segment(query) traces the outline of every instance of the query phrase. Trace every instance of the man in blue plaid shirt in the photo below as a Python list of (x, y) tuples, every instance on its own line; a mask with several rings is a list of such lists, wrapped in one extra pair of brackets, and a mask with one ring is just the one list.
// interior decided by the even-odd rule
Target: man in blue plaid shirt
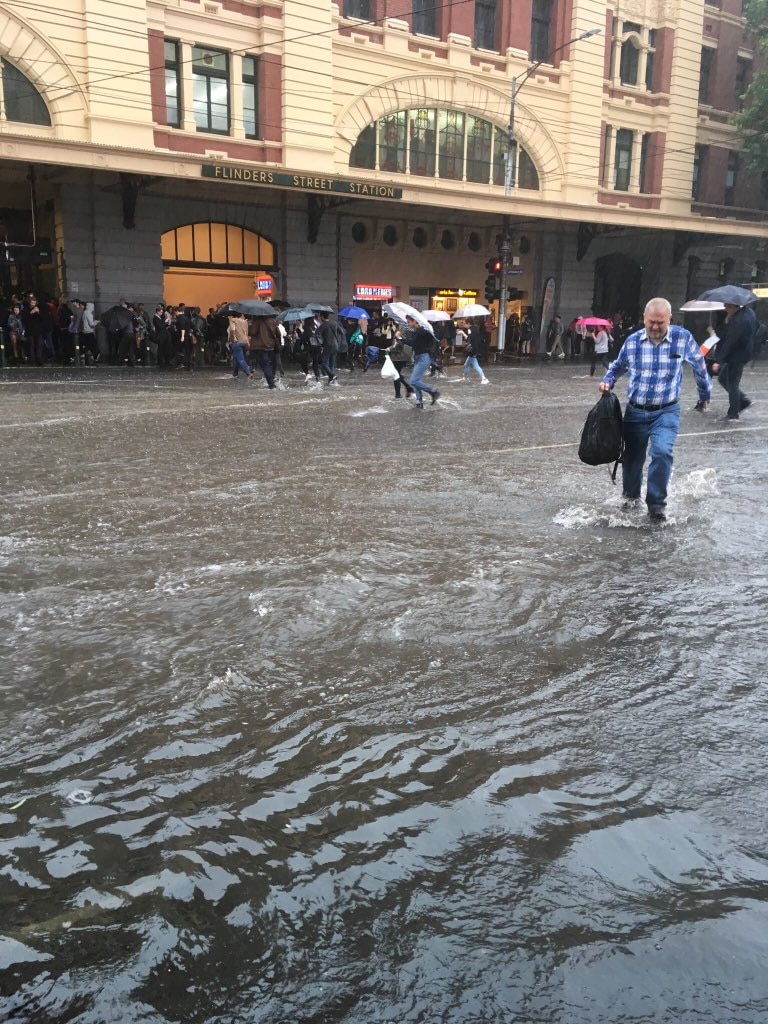
[(671, 323), (672, 308), (665, 298), (653, 298), (647, 303), (644, 313), (644, 328), (627, 337), (616, 359), (610, 366), (599, 386), (601, 391), (611, 391), (619, 376), (628, 371), (627, 404), (624, 420), (623, 492), (627, 508), (639, 503), (642, 481), (642, 473), (649, 441), (651, 459), (647, 476), (646, 502), (651, 520), (664, 521), (668, 486), (673, 463), (673, 450), (680, 424), (680, 396), (684, 362), (690, 363), (695, 374), (699, 397), (698, 410), (708, 409), (711, 392), (711, 383), (699, 345), (687, 330)]

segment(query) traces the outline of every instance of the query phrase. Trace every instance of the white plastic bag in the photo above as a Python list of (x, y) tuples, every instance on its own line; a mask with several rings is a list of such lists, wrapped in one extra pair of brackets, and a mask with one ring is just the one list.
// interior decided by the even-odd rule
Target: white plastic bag
[(384, 379), (393, 381), (399, 378), (399, 372), (393, 363), (389, 355), (387, 354), (381, 370), (381, 375)]

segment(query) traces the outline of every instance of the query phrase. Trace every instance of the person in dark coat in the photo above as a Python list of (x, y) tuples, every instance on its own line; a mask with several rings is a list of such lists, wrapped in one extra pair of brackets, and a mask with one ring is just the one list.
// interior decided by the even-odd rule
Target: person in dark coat
[(435, 404), (440, 396), (439, 390), (424, 383), (423, 378), (430, 366), (435, 339), (434, 335), (417, 321), (414, 317), (406, 316), (406, 322), (412, 333), (405, 339), (414, 351), (414, 365), (409, 382), (416, 395), (416, 408), (423, 409), (423, 393), (429, 394), (431, 400), (431, 404)]
[(716, 361), (712, 367), (713, 373), (718, 376), (719, 383), (728, 392), (729, 400), (727, 420), (738, 420), (741, 412), (745, 411), (752, 403), (740, 387), (744, 366), (751, 360), (753, 352), (753, 344), (758, 325), (757, 317), (751, 307), (725, 303), (726, 320), (716, 349)]

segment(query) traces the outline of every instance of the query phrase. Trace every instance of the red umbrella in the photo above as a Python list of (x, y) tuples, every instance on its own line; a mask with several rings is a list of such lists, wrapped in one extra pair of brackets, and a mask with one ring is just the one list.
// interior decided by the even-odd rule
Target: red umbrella
[(583, 317), (576, 320), (576, 324), (582, 326), (613, 327), (612, 321), (603, 318), (595, 317)]

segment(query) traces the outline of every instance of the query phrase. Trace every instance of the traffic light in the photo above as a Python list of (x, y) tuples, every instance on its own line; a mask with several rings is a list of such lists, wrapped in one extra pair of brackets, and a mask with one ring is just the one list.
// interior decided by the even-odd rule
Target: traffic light
[(486, 303), (491, 303), (500, 297), (500, 291), (498, 275), (500, 275), (502, 267), (502, 260), (498, 257), (492, 257), (486, 263), (486, 268), (489, 272), (489, 276), (486, 279), (484, 292)]

